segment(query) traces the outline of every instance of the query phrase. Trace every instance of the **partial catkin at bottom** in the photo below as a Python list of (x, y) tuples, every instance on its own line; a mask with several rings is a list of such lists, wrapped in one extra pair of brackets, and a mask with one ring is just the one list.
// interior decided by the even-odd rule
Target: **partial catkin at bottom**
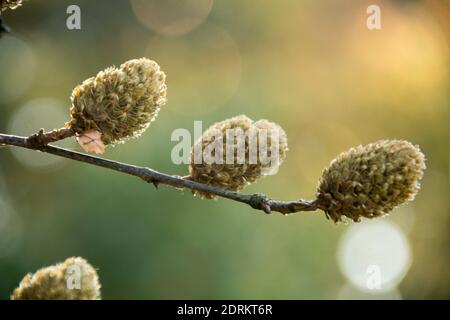
[(17, 8), (23, 4), (23, 0), (0, 0), (0, 11), (3, 11), (7, 9), (11, 9), (12, 10)]
[(96, 270), (84, 259), (80, 257), (73, 257), (67, 259), (62, 263), (43, 268), (32, 274), (26, 275), (11, 296), (11, 300), (96, 300), (100, 299), (100, 285)]

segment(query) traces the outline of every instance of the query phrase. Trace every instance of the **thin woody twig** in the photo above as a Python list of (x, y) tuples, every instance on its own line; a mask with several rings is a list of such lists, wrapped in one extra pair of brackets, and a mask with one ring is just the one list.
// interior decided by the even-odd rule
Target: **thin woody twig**
[(298, 200), (292, 201), (280, 201), (272, 199), (262, 194), (255, 194), (249, 195), (223, 189), (200, 183), (177, 176), (168, 175), (146, 167), (142, 167), (105, 159), (54, 146), (48, 145), (42, 142), (49, 141), (54, 141), (62, 139), (65, 135), (69, 136), (75, 134), (67, 131), (56, 133), (45, 133), (40, 131), (38, 134), (28, 137), (24, 137), (12, 135), (0, 134), (0, 145), (6, 145), (20, 147), (35, 150), (78, 161), (120, 172), (138, 177), (147, 182), (152, 183), (156, 186), (163, 184), (178, 188), (184, 188), (207, 192), (215, 195), (221, 197), (244, 203), (255, 209), (263, 211), (267, 213), (274, 211), (286, 214), (302, 211), (314, 211), (319, 209), (315, 201)]
[(65, 139), (71, 137), (75, 135), (75, 131), (73, 129), (69, 128), (62, 128), (58, 129), (55, 129), (49, 132), (44, 132), (44, 129), (40, 129), (37, 133), (27, 138), (27, 142), (33, 146), (37, 147), (49, 144), (49, 143), (54, 142)]

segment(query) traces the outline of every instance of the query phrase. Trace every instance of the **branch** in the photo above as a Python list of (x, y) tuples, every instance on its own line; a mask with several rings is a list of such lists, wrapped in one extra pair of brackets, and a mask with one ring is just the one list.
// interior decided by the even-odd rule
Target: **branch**
[(75, 135), (75, 131), (70, 128), (62, 128), (58, 129), (55, 129), (49, 132), (44, 132), (44, 129), (40, 129), (37, 133), (27, 138), (27, 142), (31, 145), (37, 148), (44, 145), (71, 137)]
[(274, 211), (286, 214), (302, 211), (314, 211), (320, 209), (314, 201), (299, 200), (293, 201), (279, 201), (271, 199), (265, 195), (261, 194), (256, 194), (248, 195), (237, 192), (230, 191), (189, 180), (179, 176), (174, 176), (162, 173), (146, 167), (141, 167), (114, 161), (101, 158), (42, 143), (46, 141), (56, 141), (75, 134), (67, 129), (58, 129), (48, 133), (45, 133), (41, 130), (36, 134), (29, 137), (24, 137), (12, 135), (0, 134), (0, 145), (7, 145), (20, 147), (35, 150), (78, 161), (113, 170), (138, 177), (149, 183), (153, 183), (157, 188), (160, 183), (177, 188), (184, 188), (206, 192), (225, 198), (247, 204), (253, 208), (268, 213)]

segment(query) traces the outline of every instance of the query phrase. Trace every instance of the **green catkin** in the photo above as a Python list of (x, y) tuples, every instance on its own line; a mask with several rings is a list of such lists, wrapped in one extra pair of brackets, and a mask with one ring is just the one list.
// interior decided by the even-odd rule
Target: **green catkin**
[(409, 142), (401, 140), (383, 140), (364, 146), (359, 146), (342, 153), (330, 163), (329, 167), (325, 169), (319, 182), (316, 202), (319, 208), (324, 210), (327, 217), (336, 222), (341, 220), (345, 216), (356, 222), (362, 217), (369, 218), (375, 218), (386, 214), (400, 204), (413, 200), (421, 186), (419, 182), (423, 175), (425, 168), (425, 157), (418, 147), (413, 145)]
[[(100, 300), (100, 285), (96, 270), (84, 259), (80, 257), (73, 257), (67, 259), (62, 263), (52, 266), (43, 268), (32, 274), (26, 275), (11, 296), (12, 300)], [(75, 275), (73, 271), (75, 267), (79, 270), (80, 282), (79, 288), (68, 286), (69, 277)]]
[(23, 4), (23, 0), (0, 0), (0, 11), (3, 11), (7, 9), (11, 9), (12, 10), (17, 8)]
[(121, 143), (130, 138), (138, 137), (147, 129), (151, 122), (155, 120), (160, 109), (166, 102), (166, 86), (165, 82), (166, 76), (157, 63), (146, 58), (128, 60), (118, 68), (112, 67), (100, 72), (94, 77), (87, 79), (73, 90), (72, 95), (71, 120), (65, 125), (80, 135), (86, 132), (93, 130), (100, 132), (102, 141), (105, 145)]
[[(261, 176), (265, 174), (264, 171), (270, 165), (279, 166), (286, 157), (288, 149), (287, 138), (283, 129), (276, 124), (265, 120), (254, 122), (243, 114), (214, 124), (203, 133), (202, 138), (197, 141), (192, 149), (189, 171), (191, 180), (232, 191), (239, 191), (249, 184), (254, 182)], [(271, 144), (271, 139), (270, 130), (277, 130), (279, 139), (278, 143), (279, 161), (277, 164), (262, 164), (258, 156), (256, 163), (250, 163), (249, 159), (250, 149), (248, 134), (245, 138), (245, 145), (240, 147), (244, 148), (245, 161), (239, 164), (237, 151), (239, 140), (235, 139), (232, 147), (234, 151), (233, 162), (227, 165), (224, 158), (224, 164), (201, 162), (203, 163), (195, 163), (195, 158), (194, 154), (195, 150), (203, 150), (215, 140), (218, 135), (223, 137), (223, 155), (226, 156), (227, 142), (226, 136), (227, 130), (240, 128), (245, 134), (253, 131), (259, 146), (259, 132), (262, 130), (267, 130), (267, 148), (270, 156)], [(212, 199), (216, 198), (214, 195), (204, 192), (194, 190), (193, 193), (203, 198)]]

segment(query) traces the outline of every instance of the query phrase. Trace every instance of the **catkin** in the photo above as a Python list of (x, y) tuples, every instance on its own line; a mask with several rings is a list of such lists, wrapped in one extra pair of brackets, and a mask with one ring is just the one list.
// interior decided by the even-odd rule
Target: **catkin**
[[(96, 300), (100, 299), (100, 286), (96, 270), (84, 259), (80, 257), (67, 258), (63, 263), (52, 266), (43, 268), (34, 273), (26, 275), (21, 282), (19, 286), (14, 291), (11, 297), (12, 300)], [(80, 276), (79, 281), (79, 287), (70, 287), (71, 277), (77, 277)]]
[(159, 65), (155, 62), (146, 58), (128, 60), (118, 68), (112, 67), (100, 72), (94, 77), (87, 79), (73, 90), (72, 95), (71, 120), (65, 125), (80, 135), (93, 130), (100, 132), (102, 141), (105, 145), (123, 142), (130, 138), (140, 136), (156, 118), (160, 109), (166, 102), (166, 94), (165, 73), (161, 71)]
[(0, 0), (0, 11), (3, 11), (7, 9), (11, 9), (12, 10), (17, 8), (23, 4), (23, 0)]
[(354, 221), (359, 221), (361, 217), (372, 218), (381, 216), (389, 212), (397, 206), (405, 202), (413, 200), (420, 187), (420, 180), (425, 169), (425, 157), (418, 147), (413, 145), (409, 142), (401, 140), (383, 140), (364, 146), (359, 146), (342, 153), (325, 169), (319, 182), (316, 202), (319, 208), (325, 211), (326, 215), (334, 221), (341, 221), (344, 215)]
[[(239, 191), (249, 184), (252, 183), (261, 176), (268, 174), (269, 170), (277, 169), (286, 157), (288, 149), (287, 138), (283, 129), (276, 124), (265, 120), (254, 122), (243, 114), (214, 124), (205, 131), (200, 139), (195, 143), (191, 153), (191, 161), (189, 169), (190, 174), (189, 179), (202, 183), (232, 191)], [(208, 163), (201, 157), (201, 163), (195, 163), (195, 152), (199, 150), (202, 152), (219, 137), (223, 138), (223, 147), (222, 151), (223, 163)], [(271, 129), (277, 133), (278, 142), (278, 146), (277, 150), (278, 154), (277, 163), (263, 163), (258, 153), (261, 143), (259, 136), (260, 132), (265, 130), (267, 134), (267, 153), (268, 157), (272, 156), (271, 151), (272, 142), (271, 137)], [(237, 138), (231, 141), (233, 145), (227, 145), (227, 130), (234, 130), (239, 128), (241, 133), (245, 134), (244, 138), (240, 140)], [(215, 196), (205, 192), (194, 190), (193, 193), (203, 198), (211, 199), (216, 197)], [(226, 158), (227, 147), (233, 150), (232, 163), (227, 163)], [(251, 149), (250, 145), (251, 143), (250, 135), (254, 136), (255, 149)], [(256, 152), (256, 161), (250, 161), (250, 154)], [(243, 150), (240, 158), (238, 149)]]

